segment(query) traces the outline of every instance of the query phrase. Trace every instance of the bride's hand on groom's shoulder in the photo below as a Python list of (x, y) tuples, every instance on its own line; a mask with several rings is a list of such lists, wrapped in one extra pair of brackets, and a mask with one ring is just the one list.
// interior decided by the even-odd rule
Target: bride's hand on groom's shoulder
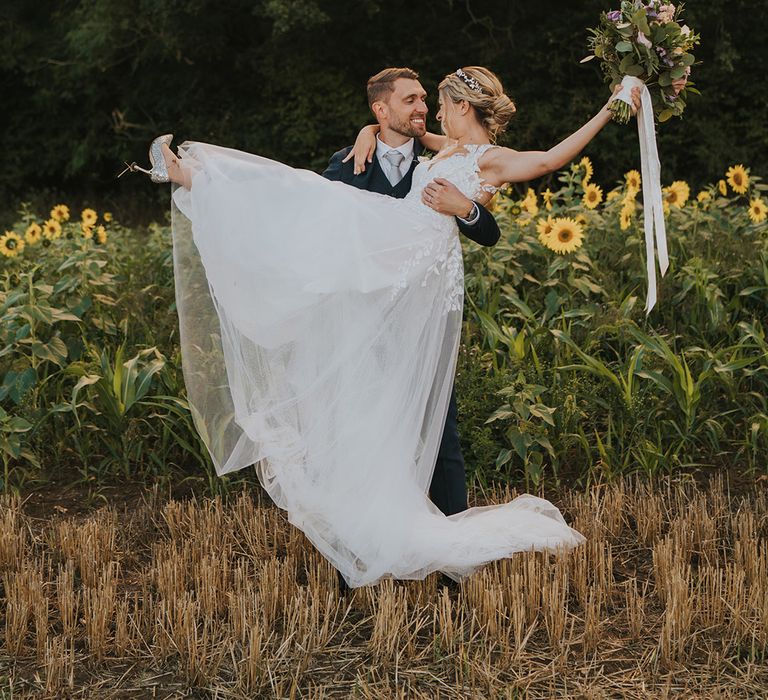
[(380, 128), (378, 124), (376, 125), (369, 125), (361, 129), (349, 154), (342, 161), (344, 164), (354, 157), (354, 163), (353, 174), (357, 175), (365, 172), (366, 163), (371, 163), (376, 150), (376, 136)]

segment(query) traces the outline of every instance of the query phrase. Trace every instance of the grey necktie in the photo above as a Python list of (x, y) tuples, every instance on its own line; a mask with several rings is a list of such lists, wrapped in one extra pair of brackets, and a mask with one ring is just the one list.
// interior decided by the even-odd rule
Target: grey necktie
[(400, 171), (400, 166), (404, 159), (404, 155), (399, 151), (395, 150), (391, 150), (382, 155), (390, 163), (390, 171), (388, 177), (393, 187), (402, 179), (402, 175)]

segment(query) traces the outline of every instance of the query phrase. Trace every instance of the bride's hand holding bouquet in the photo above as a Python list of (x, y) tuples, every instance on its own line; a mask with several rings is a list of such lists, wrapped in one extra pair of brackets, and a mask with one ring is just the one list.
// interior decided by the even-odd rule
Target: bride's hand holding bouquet
[(610, 107), (615, 121), (627, 123), (631, 114), (629, 103), (629, 89), (642, 83), (648, 88), (655, 118), (662, 122), (682, 114), (685, 109), (689, 92), (699, 93), (687, 80), (695, 60), (692, 50), (701, 37), (685, 24), (681, 24), (683, 6), (656, 0), (623, 0), (619, 9), (602, 13), (598, 26), (589, 30), (591, 34), (589, 45), (592, 52), (584, 61), (598, 58), (607, 81), (626, 86)]

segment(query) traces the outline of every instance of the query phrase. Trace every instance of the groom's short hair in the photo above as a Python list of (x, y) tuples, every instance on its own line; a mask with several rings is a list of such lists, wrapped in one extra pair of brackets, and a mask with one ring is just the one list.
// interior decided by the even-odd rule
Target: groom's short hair
[(369, 106), (372, 106), (374, 102), (382, 100), (386, 102), (389, 96), (394, 90), (394, 82), (398, 79), (402, 78), (418, 80), (419, 76), (417, 72), (409, 68), (386, 68), (370, 78), (367, 84), (367, 93)]

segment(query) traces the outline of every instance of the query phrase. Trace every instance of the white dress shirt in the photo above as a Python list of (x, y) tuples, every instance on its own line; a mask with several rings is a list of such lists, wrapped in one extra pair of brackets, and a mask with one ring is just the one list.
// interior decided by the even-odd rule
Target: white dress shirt
[[(376, 155), (385, 174), (391, 182), (397, 182), (408, 173), (413, 160), (414, 148), (414, 139), (410, 139), (405, 143), (397, 147), (392, 147), (383, 142), (377, 133), (376, 137), (377, 141)], [(393, 177), (392, 168), (394, 167), (383, 155), (392, 150), (398, 151), (404, 156), (399, 168), (399, 177)]]

